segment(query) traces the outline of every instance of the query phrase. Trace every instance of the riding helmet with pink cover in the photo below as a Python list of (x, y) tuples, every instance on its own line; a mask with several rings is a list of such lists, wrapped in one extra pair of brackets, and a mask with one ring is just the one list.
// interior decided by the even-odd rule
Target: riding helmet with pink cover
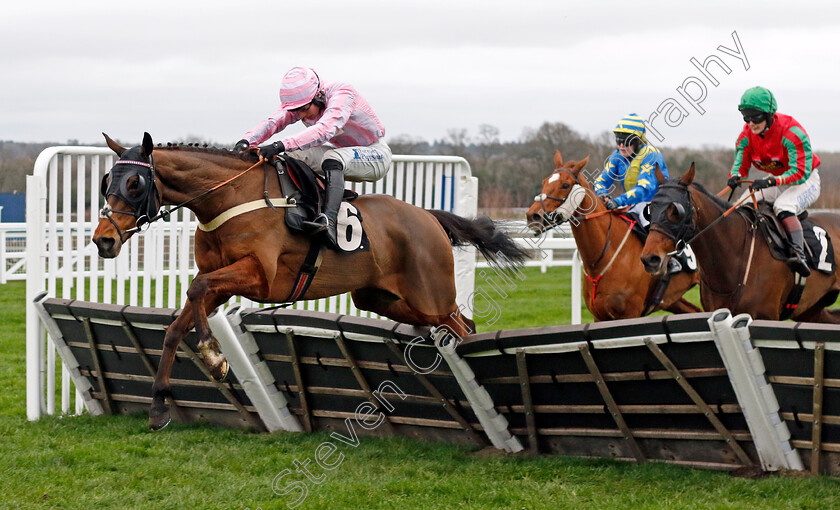
[(287, 111), (295, 109), (310, 103), (316, 95), (320, 85), (320, 81), (315, 71), (310, 68), (298, 67), (294, 67), (286, 73), (282, 80), (279, 93), (282, 109)]

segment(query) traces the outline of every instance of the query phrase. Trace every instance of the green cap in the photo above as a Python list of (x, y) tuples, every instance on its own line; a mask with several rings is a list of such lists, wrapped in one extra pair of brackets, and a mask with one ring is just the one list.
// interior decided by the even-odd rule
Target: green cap
[(777, 103), (775, 97), (769, 89), (757, 86), (749, 89), (742, 95), (740, 103), (738, 107), (739, 111), (750, 109), (761, 111), (773, 116), (777, 109)]

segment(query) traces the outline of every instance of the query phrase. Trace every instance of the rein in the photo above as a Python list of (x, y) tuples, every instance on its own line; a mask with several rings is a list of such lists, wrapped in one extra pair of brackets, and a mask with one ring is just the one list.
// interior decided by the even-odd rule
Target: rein
[[(126, 237), (135, 232), (142, 232), (145, 227), (160, 219), (168, 219), (172, 212), (184, 207), (196, 200), (203, 197), (235, 180), (251, 170), (259, 166), (266, 161), (264, 157), (260, 156), (260, 159), (253, 165), (234, 176), (226, 180), (215, 185), (202, 193), (168, 209), (161, 210), (155, 215), (151, 217), (145, 214), (138, 215), (138, 211), (131, 211), (117, 210), (113, 209), (106, 203), (100, 211), (99, 217), (107, 219), (114, 226), (120, 238), (120, 242), (124, 242)], [(112, 213), (124, 214), (134, 216), (136, 220), (135, 226), (128, 229), (123, 232), (112, 218)], [(151, 188), (157, 192), (157, 186), (155, 180), (155, 166), (151, 155), (149, 155), (150, 163), (138, 161), (125, 160), (119, 161), (114, 164), (130, 164), (148, 167), (151, 172)], [(279, 205), (268, 201), (269, 206)]]
[(216, 185), (194, 197), (171, 208), (160, 212), (153, 218), (148, 221), (152, 222), (162, 218), (168, 218), (172, 212), (184, 207), (192, 202), (201, 198), (235, 180), (251, 170), (259, 166), (266, 161), (264, 157), (260, 156), (260, 159), (253, 165), (234, 176)]
[[(756, 209), (758, 211), (757, 200), (755, 194), (756, 190), (751, 190), (749, 195), (748, 195), (733, 205), (720, 216), (714, 220), (708, 225), (699, 231), (687, 240), (680, 239), (675, 242), (675, 250), (666, 254), (666, 256), (673, 256), (683, 251), (685, 247), (720, 221), (725, 218), (739, 207), (742, 203), (751, 198)], [(691, 200), (689, 194), (689, 202)]]

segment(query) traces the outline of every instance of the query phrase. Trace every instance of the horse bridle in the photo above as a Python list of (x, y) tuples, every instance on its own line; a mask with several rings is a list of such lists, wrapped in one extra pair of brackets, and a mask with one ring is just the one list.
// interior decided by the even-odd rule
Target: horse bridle
[[(99, 213), (99, 217), (108, 219), (117, 231), (122, 243), (131, 233), (143, 231), (143, 225), (148, 225), (163, 216), (168, 215), (170, 211), (166, 211), (166, 215), (157, 213), (159, 209), (159, 194), (156, 183), (154, 161), (150, 154), (148, 162), (131, 159), (119, 159), (111, 170), (103, 175), (100, 185), (100, 192), (105, 198), (106, 202)], [(135, 217), (135, 226), (126, 230), (122, 231), (112, 217), (113, 213), (129, 215)], [(107, 197), (115, 195), (134, 208), (134, 211), (115, 209), (111, 208), (107, 203)], [(138, 176), (140, 191), (135, 197), (128, 190), (128, 182), (130, 177)], [(118, 165), (140, 167), (121, 171), (116, 170)]]
[[(659, 233), (671, 239), (675, 244), (675, 250), (665, 255), (672, 256), (682, 252), (689, 243), (696, 238), (699, 233), (695, 234), (696, 226), (694, 219), (694, 209), (690, 193), (686, 184), (680, 183), (665, 183), (660, 186), (660, 190), (666, 190), (673, 189), (686, 194), (687, 208), (680, 202), (671, 199), (662, 194), (662, 198), (668, 200), (665, 207), (655, 210), (653, 206), (657, 200), (659, 192), (651, 202), (649, 231)], [(679, 220), (675, 223), (666, 218), (667, 205), (673, 205)]]
[[(578, 176), (566, 169), (562, 168), (557, 168), (552, 172), (552, 176), (560, 171), (568, 174), (574, 179), (574, 183), (570, 191), (566, 197), (559, 197), (542, 193), (534, 197), (534, 202), (539, 202), (543, 216), (553, 228), (558, 225), (554, 220), (558, 211), (564, 207), (569, 198), (576, 197), (581, 194), (585, 194), (585, 189), (579, 185)], [(558, 202), (559, 206), (552, 211), (547, 211), (545, 201), (550, 199)], [(579, 204), (574, 204), (575, 209), (567, 212), (569, 216), (576, 210)]]

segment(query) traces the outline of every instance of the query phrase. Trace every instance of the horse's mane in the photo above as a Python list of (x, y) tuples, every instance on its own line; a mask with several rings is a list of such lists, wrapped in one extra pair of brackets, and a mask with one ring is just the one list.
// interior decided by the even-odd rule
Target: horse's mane
[(161, 144), (154, 146), (154, 150), (177, 151), (194, 152), (211, 155), (217, 155), (236, 158), (248, 162), (255, 162), (257, 158), (251, 153), (255, 151), (246, 151), (242, 153), (221, 147), (207, 146), (201, 146), (197, 144), (179, 144), (167, 143), (166, 147)]
[[(696, 182), (692, 182), (688, 185), (694, 188), (710, 200), (721, 209), (725, 210), (730, 208), (731, 204), (707, 190), (702, 184)], [(685, 184), (682, 183), (678, 177), (673, 179), (669, 179), (665, 184), (671, 185), (673, 187), (685, 187)], [(661, 184), (660, 189), (663, 188)]]
[(690, 184), (697, 189), (707, 197), (721, 209), (726, 210), (730, 208), (732, 204), (724, 200), (713, 193), (709, 191), (701, 184), (694, 182)]

